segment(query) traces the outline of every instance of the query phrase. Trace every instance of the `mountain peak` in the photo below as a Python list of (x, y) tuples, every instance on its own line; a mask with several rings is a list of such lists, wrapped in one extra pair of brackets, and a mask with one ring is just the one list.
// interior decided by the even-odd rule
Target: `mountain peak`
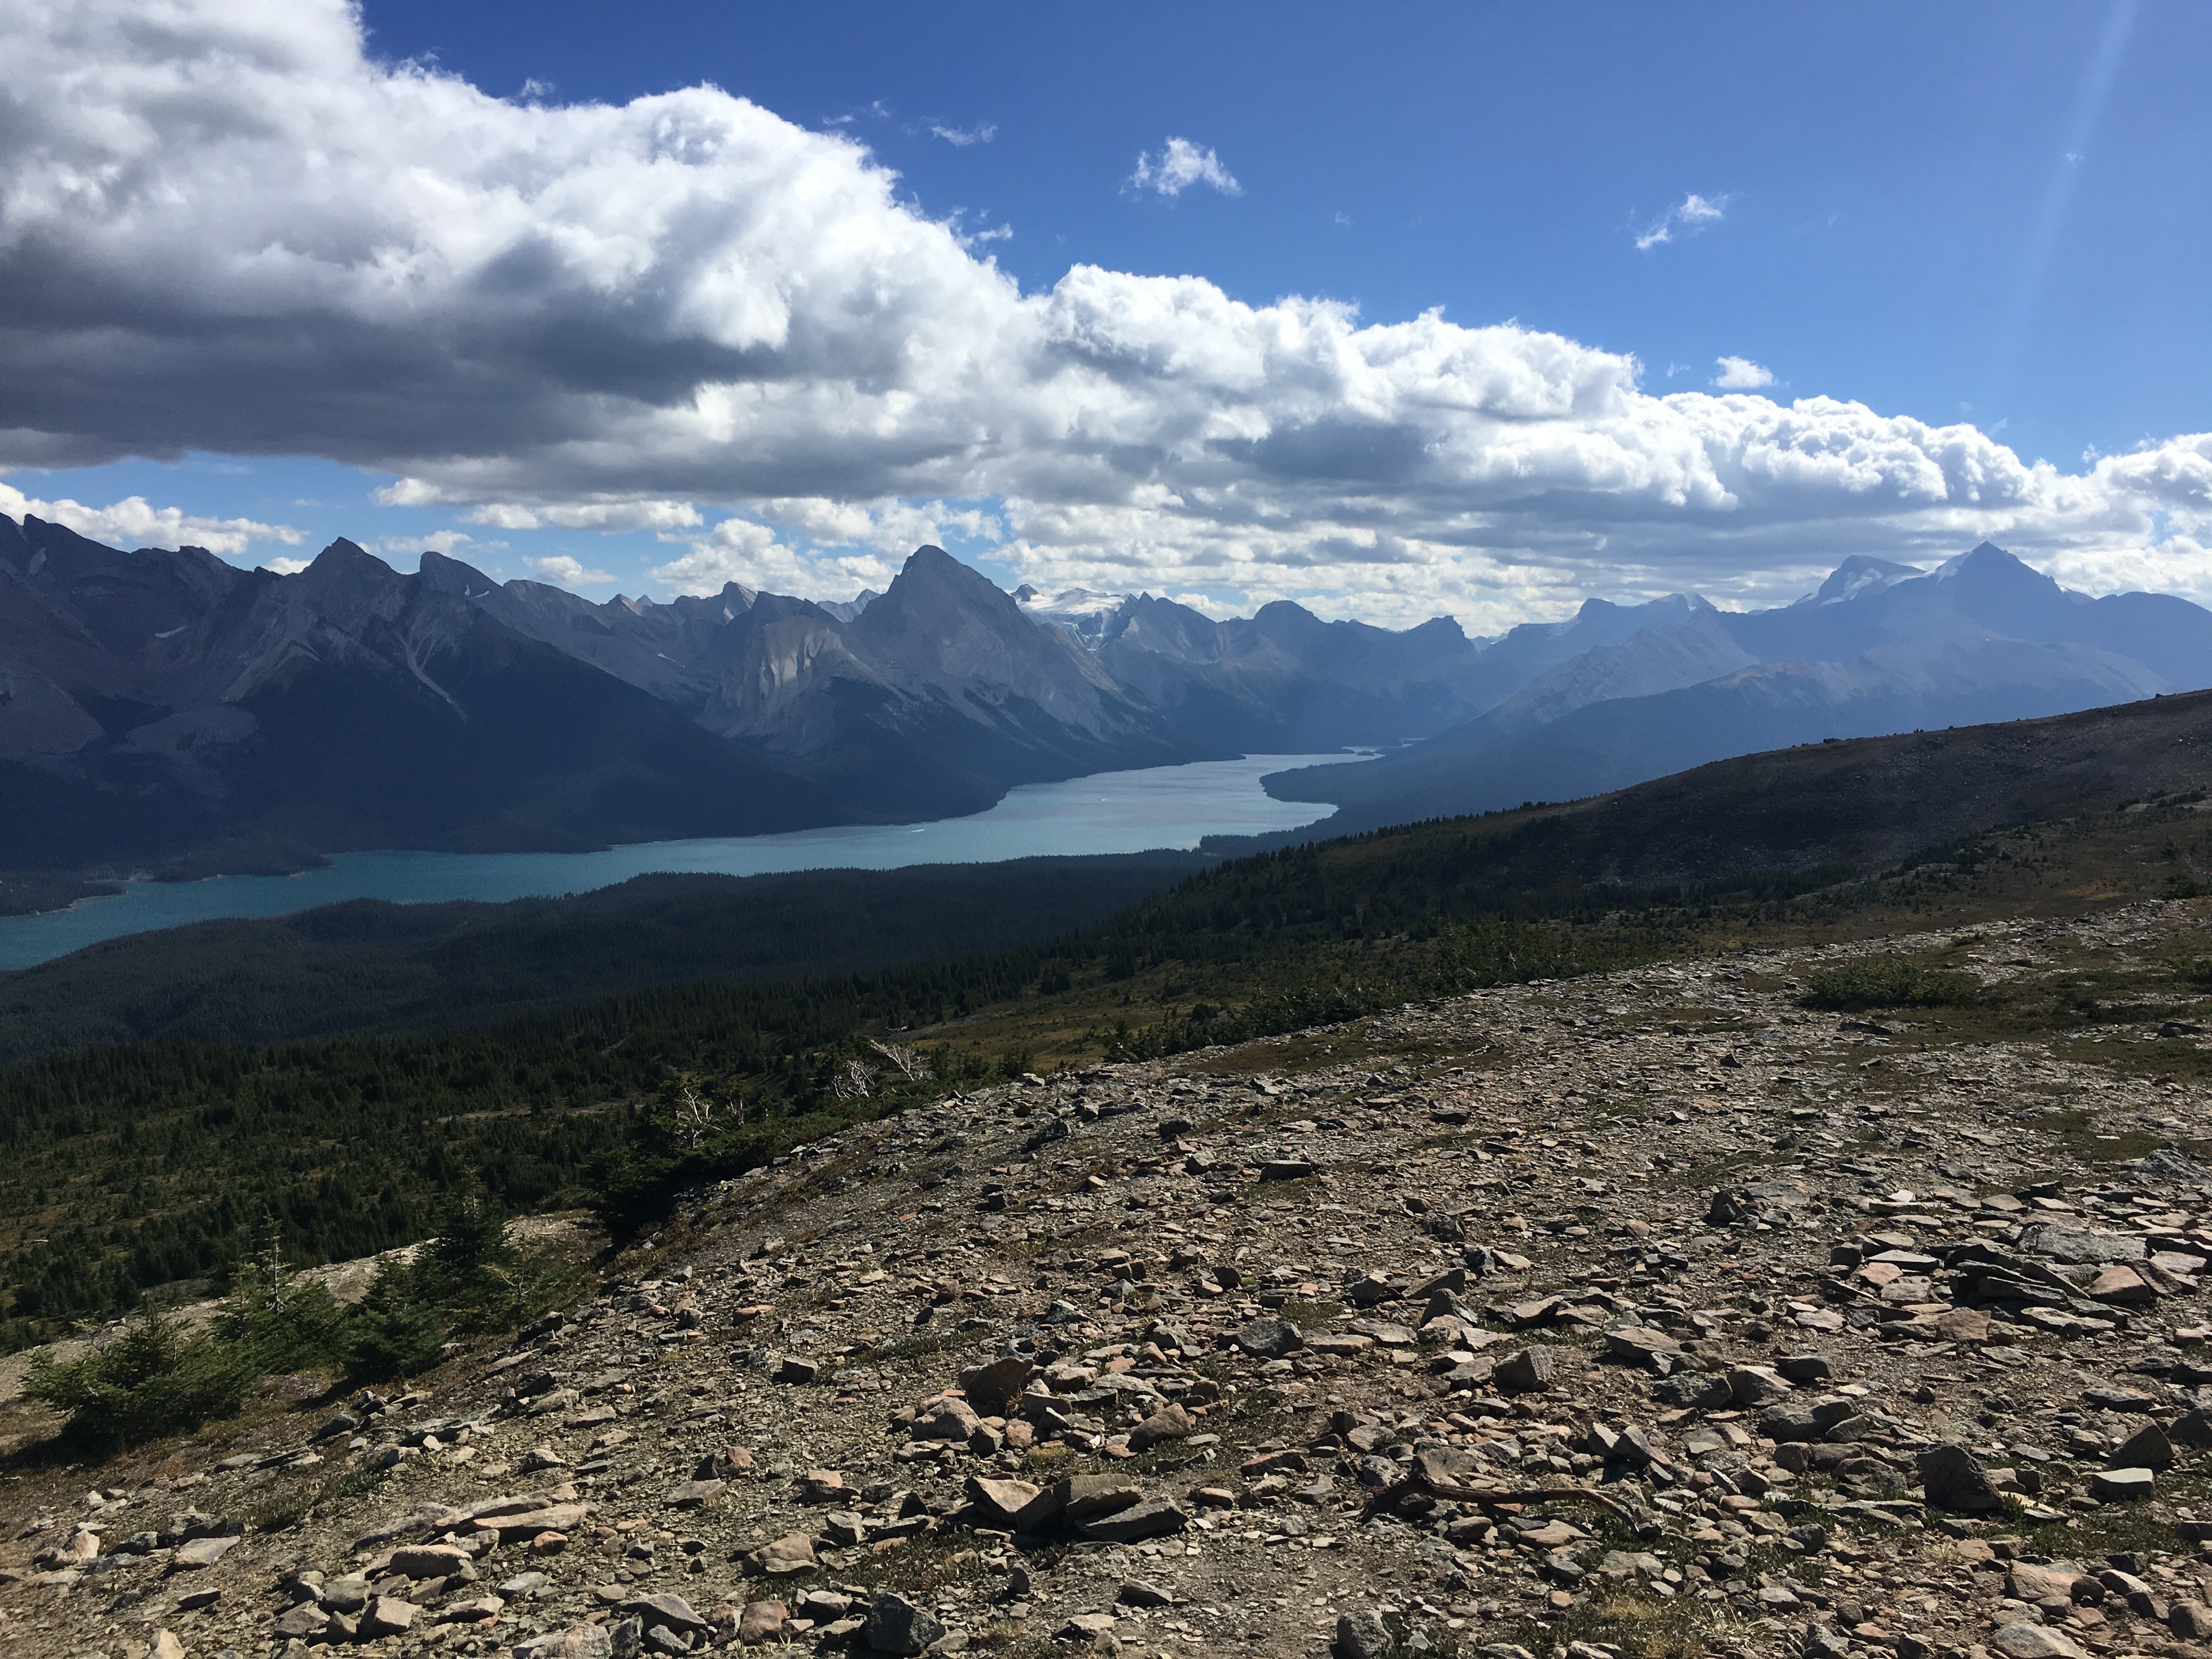
[(1954, 581), (1965, 579), (1986, 584), (1994, 581), (2057, 589), (2056, 580), (2037, 571), (2011, 553), (1985, 540), (1967, 552), (1944, 562), (1931, 575), (1937, 581)]
[(311, 562), (309, 569), (325, 568), (328, 571), (344, 570), (362, 562), (382, 563), (358, 544), (341, 536), (333, 540)]
[(1927, 574), (1919, 568), (1865, 555), (1856, 555), (1844, 559), (1814, 592), (1794, 603), (1800, 605), (1827, 605), (1838, 603), (1883, 590), (1900, 581), (1914, 579)]

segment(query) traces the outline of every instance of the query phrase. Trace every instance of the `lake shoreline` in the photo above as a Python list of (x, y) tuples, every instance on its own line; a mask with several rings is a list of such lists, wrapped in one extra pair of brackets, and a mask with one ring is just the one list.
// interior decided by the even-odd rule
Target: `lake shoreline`
[(1258, 756), (1109, 773), (1015, 787), (986, 811), (957, 818), (823, 827), (760, 836), (628, 843), (594, 851), (457, 853), (404, 849), (328, 854), (292, 870), (208, 873), (184, 880), (123, 880), (119, 893), (77, 895), (64, 908), (0, 916), (0, 970), (22, 969), (112, 938), (210, 920), (265, 918), (365, 897), (411, 904), (470, 899), (490, 902), (594, 891), (643, 873), (765, 874), (802, 870), (889, 869), (923, 864), (997, 863), (1025, 857), (1199, 849), (1209, 836), (1262, 834), (1299, 829), (1334, 815), (1328, 804), (1278, 802), (1260, 787), (1260, 776), (1290, 767), (1352, 762), (1358, 752), (1304, 756)]

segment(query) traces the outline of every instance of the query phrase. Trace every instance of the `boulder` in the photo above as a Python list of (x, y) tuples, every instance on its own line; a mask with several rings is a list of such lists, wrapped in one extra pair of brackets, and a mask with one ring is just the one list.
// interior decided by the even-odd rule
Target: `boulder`
[(2212, 1607), (2195, 1601), (2175, 1601), (2169, 1608), (2166, 1621), (2170, 1633), (2185, 1641), (2201, 1641), (2212, 1637)]
[(612, 1659), (613, 1647), (609, 1632), (602, 1624), (580, 1623), (562, 1631), (541, 1634), (514, 1647), (511, 1659)]
[(965, 1443), (981, 1422), (979, 1415), (963, 1399), (946, 1398), (930, 1408), (928, 1412), (917, 1417), (912, 1429), (913, 1438), (919, 1440)]
[(422, 1609), (413, 1603), (389, 1596), (377, 1596), (370, 1601), (361, 1615), (357, 1634), (360, 1641), (368, 1642), (386, 1636), (401, 1634), (410, 1630)]
[(747, 1603), (742, 1610), (738, 1626), (738, 1640), (747, 1645), (757, 1644), (780, 1633), (789, 1614), (786, 1603), (772, 1601), (758, 1601)]
[(2140, 1468), (2157, 1471), (2172, 1468), (2176, 1455), (2166, 1432), (2154, 1421), (2130, 1436), (2108, 1455), (2107, 1463), (2115, 1468)]
[(751, 1553), (745, 1558), (746, 1563), (757, 1571), (769, 1576), (787, 1575), (811, 1570), (817, 1565), (811, 1539), (805, 1534), (792, 1534), (773, 1541)]
[(888, 1589), (878, 1589), (871, 1603), (863, 1632), (866, 1646), (875, 1652), (904, 1656), (918, 1656), (944, 1636), (944, 1627), (933, 1616), (904, 1596)]
[(1039, 1497), (1041, 1488), (1031, 1482), (1013, 1479), (990, 1478), (978, 1475), (969, 1478), (964, 1491), (969, 1501), (998, 1519), (1011, 1522)]
[(504, 1612), (506, 1606), (504, 1599), (495, 1595), (488, 1595), (462, 1601), (448, 1604), (440, 1610), (437, 1619), (441, 1624), (481, 1623), (495, 1620)]
[(473, 1523), (477, 1530), (495, 1533), (502, 1542), (526, 1541), (546, 1532), (568, 1533), (582, 1523), (589, 1510), (586, 1504), (579, 1503), (537, 1504), (507, 1512), (501, 1509), (477, 1512)]
[(331, 1623), (331, 1614), (313, 1601), (302, 1601), (288, 1609), (276, 1619), (273, 1627), (274, 1634), (280, 1638), (298, 1638), (311, 1641), (320, 1635)]
[(2058, 1630), (2041, 1625), (2019, 1623), (2003, 1626), (1989, 1636), (1987, 1647), (2008, 1659), (2085, 1659), (2083, 1650)]
[(2191, 1409), (2175, 1419), (2166, 1431), (2171, 1441), (2197, 1447), (2212, 1446), (2212, 1413), (2200, 1407)]
[(1080, 1523), (1077, 1529), (1083, 1538), (1096, 1541), (1127, 1544), (1181, 1532), (1188, 1518), (1172, 1501), (1153, 1498)]
[(1556, 1371), (1553, 1348), (1540, 1345), (1532, 1345), (1504, 1358), (1496, 1364), (1493, 1381), (1501, 1391), (1510, 1394), (1537, 1393), (1550, 1389)]
[(958, 1381), (966, 1400), (974, 1409), (984, 1416), (1006, 1416), (1012, 1414), (1030, 1377), (1036, 1373), (1033, 1363), (1023, 1355), (1011, 1355), (960, 1371)]
[(1945, 1443), (1922, 1450), (1917, 1462), (1927, 1502), (1931, 1507), (1961, 1513), (1994, 1513), (2002, 1509), (2002, 1499), (1978, 1461), (1966, 1448)]
[(1181, 1404), (1170, 1401), (1146, 1418), (1130, 1431), (1129, 1441), (1130, 1450), (1140, 1453), (1161, 1443), (1186, 1437), (1195, 1431), (1196, 1422)]
[(1732, 1403), (1740, 1409), (1762, 1407), (1792, 1392), (1792, 1385), (1771, 1368), (1761, 1365), (1742, 1365), (1729, 1367), (1725, 1373)]
[(709, 1623), (681, 1596), (667, 1591), (624, 1601), (617, 1609), (617, 1618), (637, 1618), (647, 1630), (657, 1625), (685, 1632), (708, 1630)]
[(2154, 1471), (2147, 1468), (2114, 1468), (2093, 1473), (2089, 1484), (2090, 1495), (2100, 1502), (2107, 1503), (2139, 1501), (2151, 1497), (2154, 1492), (2155, 1479)]
[(1014, 1517), (1017, 1531), (1033, 1534), (1044, 1532), (1063, 1522), (1073, 1524), (1129, 1506), (1142, 1500), (1143, 1491), (1115, 1475), (1100, 1474), (1071, 1476), (1041, 1492)]
[(2148, 1255), (2148, 1243), (2140, 1236), (2095, 1233), (2053, 1223), (2031, 1223), (2021, 1230), (2019, 1247), (2028, 1253), (2072, 1265), (2102, 1265), (2143, 1261)]
[(448, 1544), (404, 1547), (392, 1552), (388, 1568), (392, 1573), (418, 1581), (451, 1577), (473, 1563), (474, 1557), (468, 1552)]
[(683, 1510), (696, 1510), (708, 1506), (726, 1490), (727, 1482), (718, 1478), (686, 1481), (673, 1488), (663, 1498), (664, 1507)]
[(2157, 1300), (2157, 1291), (2133, 1267), (2116, 1263), (2100, 1271), (2089, 1286), (2088, 1296), (2100, 1303), (2121, 1306), (2136, 1306), (2148, 1304)]
[(1663, 1372), (1682, 1357), (1680, 1342), (1668, 1333), (1650, 1326), (1626, 1325), (1611, 1328), (1604, 1333), (1607, 1352), (1612, 1357)]
[(193, 1538), (177, 1547), (170, 1559), (170, 1571), (182, 1571), (203, 1569), (215, 1565), (240, 1540), (235, 1536)]
[(1252, 1358), (1268, 1359), (1282, 1358), (1304, 1346), (1304, 1338), (1296, 1327), (1280, 1319), (1264, 1317), (1252, 1321), (1237, 1332), (1234, 1340), (1236, 1346)]
[(1394, 1645), (1394, 1638), (1381, 1613), (1370, 1607), (1341, 1613), (1337, 1622), (1331, 1650), (1333, 1659), (1384, 1659)]

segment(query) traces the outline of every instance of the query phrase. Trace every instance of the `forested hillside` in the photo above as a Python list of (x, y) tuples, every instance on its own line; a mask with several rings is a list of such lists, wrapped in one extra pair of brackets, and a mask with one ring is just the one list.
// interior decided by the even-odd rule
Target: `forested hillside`
[(263, 921), (216, 921), (116, 939), (0, 978), (0, 1064), (80, 1047), (152, 1038), (259, 1044), (309, 1036), (478, 1028), (550, 1004), (695, 980), (786, 977), (962, 956), (1033, 942), (1099, 921), (1218, 860), (1203, 854), (1164, 853), (755, 876), (650, 875), (574, 897), (407, 905), (362, 899)]

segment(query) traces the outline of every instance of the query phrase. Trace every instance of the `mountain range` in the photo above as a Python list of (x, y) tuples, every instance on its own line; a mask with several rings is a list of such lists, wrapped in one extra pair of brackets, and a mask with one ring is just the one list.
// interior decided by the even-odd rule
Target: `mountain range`
[(1334, 803), (1345, 809), (1328, 821), (1330, 833), (1597, 794), (1731, 757), (1833, 739), (2021, 720), (2125, 702), (2212, 684), (2212, 613), (2179, 597), (2136, 592), (2095, 599), (2071, 592), (1986, 542), (1929, 573), (1864, 557), (1848, 560), (1816, 592), (1789, 607), (1729, 613), (1691, 598), (1680, 617), (1549, 665), (1472, 720), (1368, 763), (1270, 775), (1265, 786), (1279, 799)]
[(202, 550), (118, 551), (37, 518), (0, 519), (0, 870), (151, 868), (165, 875), (296, 867), (324, 853), (376, 848), (516, 851), (951, 816), (981, 810), (1018, 783), (1230, 756), (1376, 745), (1382, 757), (1271, 778), (1276, 794), (1342, 805), (1328, 831), (1595, 793), (1724, 757), (1811, 740), (2057, 713), (2212, 684), (2212, 613), (2170, 595), (2075, 595), (1987, 544), (1932, 572), (1854, 557), (1796, 605), (1730, 613), (1687, 594), (1627, 606), (1592, 599), (1571, 618), (1478, 641), (1443, 617), (1402, 632), (1322, 617), (1285, 601), (1224, 621), (1155, 596), (1004, 590), (935, 547), (918, 549), (884, 592), (828, 604), (729, 586), (704, 598), (591, 599), (426, 551), (410, 575), (339, 539), (296, 574), (240, 569)]

